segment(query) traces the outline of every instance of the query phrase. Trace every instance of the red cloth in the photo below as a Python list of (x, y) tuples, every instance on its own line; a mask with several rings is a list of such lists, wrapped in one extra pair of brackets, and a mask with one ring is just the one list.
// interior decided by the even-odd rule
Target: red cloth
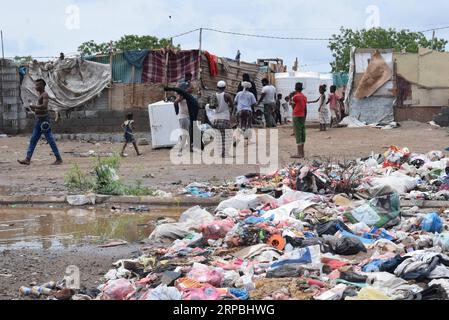
[(166, 54), (162, 51), (151, 51), (147, 56), (144, 62), (142, 77), (142, 83), (164, 83), (164, 79), (166, 66)]
[(295, 105), (294, 108), (293, 113), (293, 117), (305, 117), (307, 108), (307, 98), (304, 94), (300, 93), (295, 93), (297, 94), (293, 97), (293, 101)]
[(191, 50), (187, 51), (180, 51), (176, 53), (171, 52), (169, 56), (168, 67), (168, 83), (177, 83), (180, 79), (184, 79), (186, 73), (191, 73), (193, 81), (198, 79), (199, 65), (199, 50)]
[(210, 75), (213, 77), (217, 76), (219, 74), (218, 67), (218, 57), (209, 53), (208, 51), (205, 51), (205, 55), (207, 58), (209, 62)]
[(183, 79), (186, 73), (190, 72), (192, 75), (194, 80), (198, 79), (199, 65), (199, 50), (187, 50), (189, 51), (169, 52), (168, 65), (166, 59), (166, 53), (162, 51), (151, 51), (148, 55), (144, 62), (142, 80), (145, 83), (166, 83), (165, 74), (167, 71), (167, 77), (168, 83), (176, 83), (181, 79)]

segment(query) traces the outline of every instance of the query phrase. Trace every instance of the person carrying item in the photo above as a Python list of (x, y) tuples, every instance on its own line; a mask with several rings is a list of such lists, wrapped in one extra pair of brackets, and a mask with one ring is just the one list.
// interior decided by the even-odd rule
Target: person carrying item
[(183, 100), (187, 106), (189, 117), (190, 122), (189, 123), (190, 147), (190, 152), (193, 152), (194, 142), (194, 137), (193, 133), (194, 125), (198, 118), (199, 112), (199, 104), (197, 99), (191, 94), (179, 88), (165, 87), (163, 91), (170, 92), (175, 92), (179, 95), (177, 100), (175, 102), (175, 107), (179, 117), (180, 104)]
[(142, 155), (139, 150), (137, 144), (133, 131), (134, 131), (134, 125), (133, 114), (129, 113), (125, 121), (122, 125), (122, 127), (125, 131), (124, 134), (125, 142), (123, 146), (122, 151), (120, 155), (123, 157), (128, 157), (125, 153), (126, 147), (127, 147), (129, 143), (133, 144), (135, 150), (137, 154), (137, 156), (141, 156)]
[(30, 105), (29, 108), (34, 114), (36, 119), (35, 124), (29, 145), (27, 153), (26, 159), (22, 160), (18, 160), (18, 163), (22, 165), (30, 165), (33, 154), (41, 136), (44, 134), (46, 139), (50, 146), (56, 159), (53, 165), (61, 165), (63, 162), (54, 137), (52, 133), (48, 107), (49, 103), (49, 95), (45, 90), (46, 86), (46, 82), (42, 79), (38, 79), (35, 83), (35, 88), (39, 95), (37, 105)]
[(293, 117), (294, 130), (295, 132), (297, 147), (297, 154), (291, 157), (294, 159), (303, 159), (305, 156), (304, 146), (306, 141), (306, 129), (307, 107), (307, 97), (302, 93), (303, 89), (303, 83), (297, 83), (295, 87), (296, 92), (292, 100), (293, 104), (294, 104)]
[(276, 100), (276, 88), (269, 84), (269, 80), (265, 78), (262, 81), (263, 88), (261, 97), (260, 98), (258, 104), (264, 104), (264, 112), (266, 124), (266, 128), (275, 128), (276, 126), (274, 114), (275, 114)]
[(225, 92), (227, 85), (225, 81), (221, 81), (217, 83), (217, 87), (218, 91), (215, 95), (215, 102), (213, 107), (215, 110), (215, 119), (213, 125), (215, 129), (219, 130), (221, 137), (221, 147), (222, 151), (221, 155), (223, 159), (224, 158), (229, 155), (229, 143), (232, 138), (228, 137), (231, 129), (231, 114), (233, 113), (234, 105), (233, 99), (230, 94)]
[(250, 82), (242, 82), (243, 91), (238, 93), (234, 101), (237, 106), (237, 110), (239, 122), (239, 129), (246, 135), (247, 131), (251, 128), (252, 108), (256, 105), (257, 102), (253, 93), (249, 92), (252, 86)]

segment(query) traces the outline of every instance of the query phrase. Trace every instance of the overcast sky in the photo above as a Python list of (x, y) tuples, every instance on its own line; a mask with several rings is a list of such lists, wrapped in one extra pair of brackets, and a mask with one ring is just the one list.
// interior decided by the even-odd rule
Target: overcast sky
[[(90, 40), (101, 42), (118, 39), (125, 34), (152, 35), (160, 37), (167, 37), (201, 27), (209, 27), (228, 31), (288, 37), (306, 37), (327, 38), (338, 30), (342, 26), (360, 29), (366, 26), (379, 23), (381, 27), (407, 28), (418, 31), (448, 25), (449, 2), (437, 0), (420, 1), (416, 0), (320, 0), (228, 0), (224, 1), (204, 0), (72, 0), (49, 1), (15, 0), (17, 1), (2, 1), (0, 16), (0, 29), (4, 31), (5, 55), (11, 57), (16, 55), (57, 56), (59, 52), (74, 53), (82, 42)], [(286, 64), (291, 67), (295, 58), (298, 57), (303, 70), (325, 72), (330, 70), (329, 63), (332, 59), (327, 41), (291, 41), (250, 38), (205, 32), (203, 48), (216, 55), (234, 58), (237, 50), (241, 50), (243, 60), (252, 62), (258, 58), (279, 57), (284, 59)], [(198, 48), (198, 33), (174, 39), (184, 48)], [(437, 36), (449, 38), (449, 30), (437, 31)]]

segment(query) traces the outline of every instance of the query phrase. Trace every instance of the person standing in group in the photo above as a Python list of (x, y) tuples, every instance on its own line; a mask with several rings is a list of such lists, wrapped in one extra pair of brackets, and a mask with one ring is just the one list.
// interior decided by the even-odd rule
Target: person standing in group
[(275, 111), (276, 119), (275, 117), (276, 123), (277, 124), (278, 122), (281, 126), (282, 124), (282, 109), (281, 111), (282, 105), (282, 98), (283, 98), (282, 94), (278, 94), (277, 96), (276, 103), (276, 107)]
[(274, 117), (276, 105), (276, 88), (269, 84), (269, 80), (265, 78), (262, 81), (263, 88), (261, 96), (258, 103), (259, 105), (262, 104), (264, 105), (264, 112), (266, 124), (266, 128), (275, 128), (276, 126), (275, 117)]
[(302, 93), (303, 89), (303, 83), (297, 83), (295, 87), (296, 92), (292, 100), (293, 105), (294, 103), (293, 116), (293, 121), (295, 134), (296, 138), (297, 148), (297, 154), (291, 157), (294, 159), (303, 159), (305, 156), (304, 146), (306, 141), (306, 129), (307, 107), (307, 97)]
[(254, 95), (250, 90), (252, 86), (250, 82), (242, 82), (243, 91), (239, 92), (236, 97), (234, 102), (237, 106), (237, 111), (239, 122), (239, 128), (244, 134), (245, 138), (248, 138), (247, 133), (251, 128), (252, 110), (256, 105), (257, 101)]
[[(199, 104), (197, 99), (193, 95), (182, 89), (178, 88), (169, 87), (165, 87), (163, 91), (170, 92), (168, 91), (175, 92), (179, 95), (174, 103), (175, 111), (179, 120), (183, 120), (181, 126), (182, 129), (188, 129), (190, 138), (190, 152), (194, 152), (194, 146), (195, 142), (202, 145), (195, 146), (199, 149), (203, 146), (201, 141), (194, 141), (194, 125), (198, 119), (199, 111)], [(184, 119), (187, 117), (189, 120), (189, 126), (187, 127)]]
[(339, 100), (341, 99), (336, 93), (337, 89), (338, 88), (334, 85), (330, 87), (330, 93), (329, 95), (327, 104), (329, 104), (331, 113), (331, 122), (330, 127), (332, 128), (334, 124), (338, 124), (341, 119), (340, 109), (340, 105)]
[[(257, 102), (258, 98), (258, 93), (256, 85), (251, 79), (251, 77), (248, 73), (244, 73), (242, 77), (242, 82), (239, 84), (238, 89), (236, 94), (243, 91), (244, 89), (242, 85), (243, 82), (247, 82), (251, 84), (251, 89), (250, 87), (249, 92), (253, 93), (254, 96)], [(252, 124), (255, 124), (256, 122), (255, 118), (256, 112), (255, 107), (252, 107)]]
[(34, 114), (36, 119), (27, 154), (26, 159), (22, 160), (18, 160), (18, 163), (22, 165), (30, 165), (33, 154), (41, 136), (44, 134), (46, 139), (50, 146), (56, 159), (53, 165), (61, 165), (63, 161), (59, 151), (54, 137), (52, 133), (48, 109), (49, 103), (49, 94), (45, 91), (46, 83), (43, 79), (38, 79), (35, 83), (35, 88), (39, 96), (37, 105), (30, 105), (29, 108)]
[(137, 144), (133, 131), (134, 131), (134, 125), (133, 114), (129, 113), (126, 120), (125, 121), (122, 125), (122, 127), (125, 131), (124, 135), (125, 141), (125, 142), (122, 149), (121, 156), (124, 157), (128, 157), (125, 153), (126, 148), (129, 143), (133, 144), (135, 150), (137, 154), (137, 156), (141, 156), (142, 155), (139, 150)]
[(290, 109), (290, 96), (286, 96), (285, 98), (285, 102), (283, 103), (282, 104), (282, 108), (281, 110), (283, 120), (284, 118), (284, 123), (287, 124), (288, 122), (289, 113)]
[(250, 75), (248, 73), (244, 73), (242, 77), (242, 82), (239, 84), (237, 93), (242, 92), (244, 89), (242, 85), (243, 82), (248, 82), (251, 84), (251, 88), (247, 91), (252, 92), (257, 102), (258, 98), (258, 95), (257, 88), (255, 84), (251, 79)]
[(178, 154), (180, 158), (183, 154), (183, 150), (187, 147), (189, 151), (191, 148), (190, 138), (191, 132), (191, 126), (190, 115), (188, 105), (186, 100), (182, 96), (178, 94), (177, 100), (175, 102), (175, 108), (177, 115), (180, 127), (182, 131), (180, 139), (180, 146)]
[(225, 92), (227, 85), (225, 81), (220, 81), (217, 85), (218, 92), (215, 95), (216, 99), (216, 103), (213, 107), (215, 110), (215, 119), (213, 125), (215, 129), (219, 130), (221, 137), (221, 146), (222, 152), (221, 154), (222, 158), (229, 156), (230, 144), (232, 137), (230, 134), (231, 130), (231, 114), (233, 113), (234, 105), (233, 99), (231, 95)]
[(327, 89), (327, 85), (321, 85), (319, 88), (320, 97), (316, 100), (308, 102), (311, 103), (319, 103), (319, 109), (318, 107), (320, 126), (320, 131), (326, 131), (327, 125), (330, 125), (330, 111), (328, 106), (326, 103), (326, 98), (325, 93)]

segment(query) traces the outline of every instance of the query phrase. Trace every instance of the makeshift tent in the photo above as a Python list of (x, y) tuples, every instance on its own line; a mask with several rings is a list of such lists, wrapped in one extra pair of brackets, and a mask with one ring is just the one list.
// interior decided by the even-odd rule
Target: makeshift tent
[(87, 61), (76, 58), (72, 59), (58, 60), (54, 62), (44, 63), (35, 62), (30, 65), (28, 74), (25, 77), (22, 86), (22, 99), (25, 104), (31, 102), (36, 103), (38, 96), (35, 87), (35, 80), (40, 79), (46, 80), (47, 86), (46, 90), (50, 97), (49, 108), (55, 111), (64, 111), (83, 106), (98, 96), (111, 82), (111, 71), (108, 65)]

